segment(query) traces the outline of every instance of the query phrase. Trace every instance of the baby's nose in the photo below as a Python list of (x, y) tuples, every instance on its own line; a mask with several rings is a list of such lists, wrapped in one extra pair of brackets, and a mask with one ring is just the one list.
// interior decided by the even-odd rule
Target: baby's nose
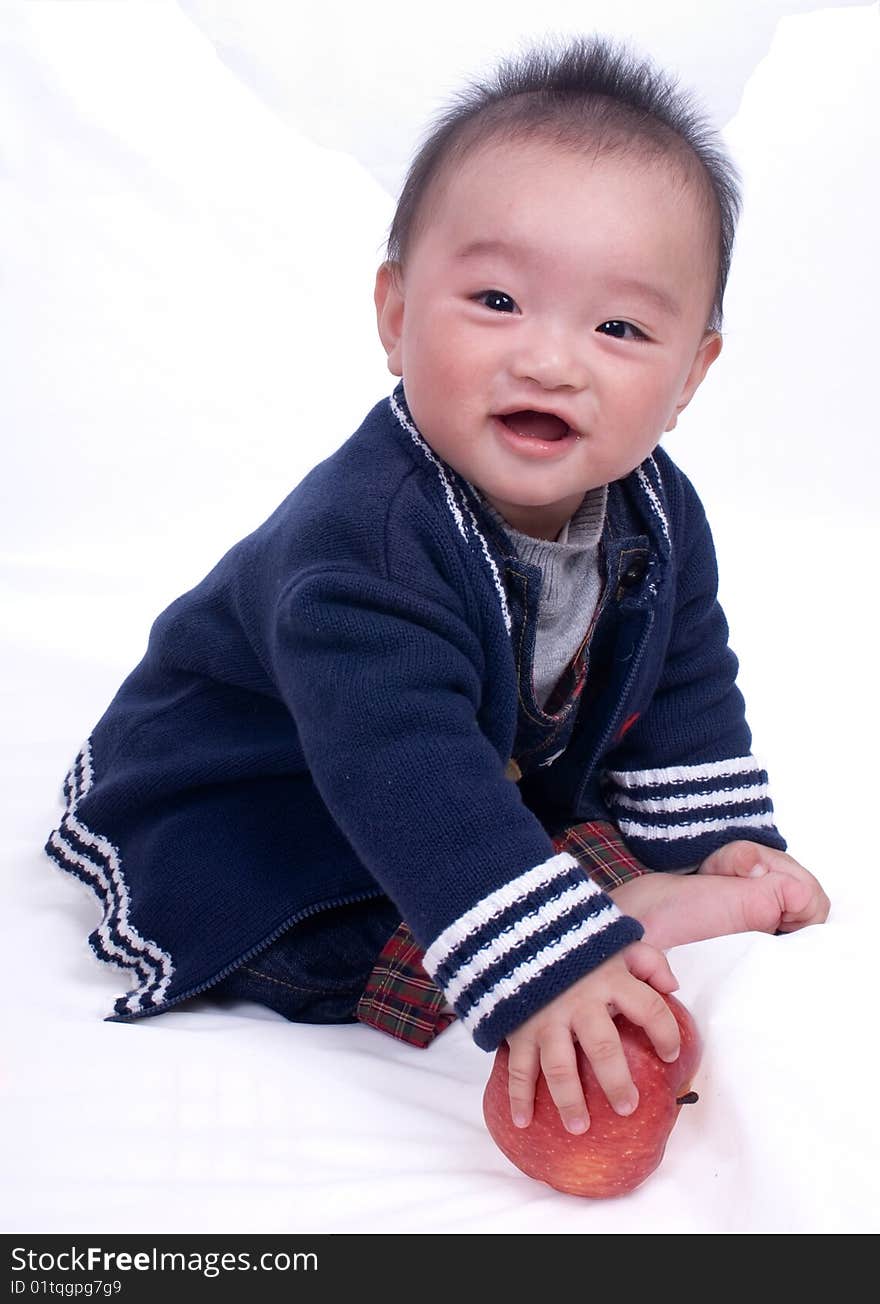
[(514, 360), (512, 369), (516, 379), (533, 381), (546, 389), (567, 388), (580, 389), (586, 386), (588, 379), (582, 340), (575, 339), (569, 332), (558, 330), (550, 332), (534, 332), (522, 345)]

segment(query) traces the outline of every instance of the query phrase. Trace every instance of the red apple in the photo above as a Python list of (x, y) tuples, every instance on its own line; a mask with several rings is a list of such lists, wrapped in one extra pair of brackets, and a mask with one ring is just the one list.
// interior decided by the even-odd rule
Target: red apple
[(615, 1020), (640, 1101), (633, 1115), (619, 1116), (611, 1107), (580, 1047), (576, 1046), (577, 1060), (591, 1122), (587, 1132), (576, 1136), (565, 1130), (542, 1073), (537, 1080), (533, 1118), (527, 1129), (517, 1128), (512, 1122), (508, 1089), (509, 1046), (504, 1041), (496, 1052), (494, 1064), (483, 1097), (483, 1115), (490, 1134), (507, 1158), (524, 1173), (561, 1191), (586, 1197), (601, 1198), (627, 1194), (643, 1182), (660, 1165), (671, 1130), (700, 1061), (702, 1044), (690, 1012), (673, 996), (665, 996), (680, 1026), (681, 1050), (678, 1059), (669, 1065), (659, 1058), (644, 1030), (619, 1014)]

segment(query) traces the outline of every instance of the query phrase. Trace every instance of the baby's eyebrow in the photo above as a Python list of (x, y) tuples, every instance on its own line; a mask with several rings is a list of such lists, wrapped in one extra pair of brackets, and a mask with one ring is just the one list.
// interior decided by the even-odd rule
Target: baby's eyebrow
[(681, 307), (678, 301), (668, 292), (658, 285), (644, 281), (636, 277), (615, 276), (606, 280), (605, 284), (611, 292), (632, 293), (648, 298), (663, 312), (672, 317), (677, 318), (681, 316)]
[(499, 239), (478, 239), (469, 242), (456, 251), (456, 257), (461, 259), (488, 254), (499, 254), (509, 258), (529, 256), (529, 251)]
[[(612, 293), (632, 293), (651, 300), (659, 310), (671, 317), (678, 319), (681, 315), (681, 305), (670, 293), (660, 286), (642, 280), (637, 277), (615, 276), (605, 279), (604, 286)], [(498, 255), (521, 263), (536, 259), (535, 252), (525, 246), (521, 247), (497, 238), (482, 238), (468, 242), (456, 251), (455, 256), (459, 259), (490, 255)]]

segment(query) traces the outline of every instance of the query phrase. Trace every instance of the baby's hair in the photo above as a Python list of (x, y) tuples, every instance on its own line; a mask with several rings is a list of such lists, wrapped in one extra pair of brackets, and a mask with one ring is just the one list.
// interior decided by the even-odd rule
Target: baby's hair
[(487, 144), (515, 140), (544, 140), (574, 151), (587, 149), (592, 156), (632, 154), (643, 159), (664, 158), (677, 164), (682, 183), (696, 183), (712, 222), (717, 254), (717, 274), (709, 328), (720, 329), (724, 296), (741, 202), (738, 172), (719, 137), (690, 94), (679, 89), (677, 80), (623, 45), (599, 36), (549, 40), (501, 61), (488, 81), (474, 80), (435, 118), (409, 169), (388, 234), (386, 257), (404, 270), (408, 252), (429, 214), (428, 196), (467, 156)]

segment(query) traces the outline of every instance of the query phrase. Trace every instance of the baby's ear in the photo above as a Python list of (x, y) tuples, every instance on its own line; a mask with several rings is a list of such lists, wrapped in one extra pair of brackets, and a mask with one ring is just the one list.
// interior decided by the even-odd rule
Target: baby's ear
[(386, 352), (389, 371), (395, 376), (402, 376), (402, 341), (404, 304), (402, 272), (398, 263), (385, 260), (377, 271), (374, 293), (379, 336)]
[(665, 428), (667, 432), (675, 428), (679, 415), (688, 404), (702, 382), (709, 368), (719, 355), (722, 347), (722, 338), (718, 331), (707, 329), (698, 348), (691, 368), (673, 414)]

